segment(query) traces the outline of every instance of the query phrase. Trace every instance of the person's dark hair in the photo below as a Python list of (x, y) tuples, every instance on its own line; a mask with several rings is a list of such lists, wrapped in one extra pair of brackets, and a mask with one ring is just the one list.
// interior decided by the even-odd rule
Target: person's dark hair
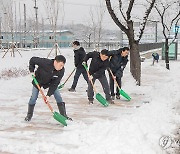
[(55, 59), (57, 62), (61, 62), (66, 63), (66, 58), (62, 55), (57, 55), (55, 58)]
[(104, 55), (108, 56), (109, 55), (108, 51), (109, 52), (107, 49), (103, 49), (102, 51), (101, 49), (101, 54)]
[(129, 51), (130, 50), (129, 47), (124, 47), (122, 51), (128, 50)]
[(80, 42), (78, 41), (74, 41), (73, 44), (79, 46), (80, 44)]

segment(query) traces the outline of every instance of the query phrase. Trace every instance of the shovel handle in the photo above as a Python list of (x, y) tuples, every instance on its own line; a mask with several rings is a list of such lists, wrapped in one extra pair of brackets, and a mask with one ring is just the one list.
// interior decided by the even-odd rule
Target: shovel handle
[(96, 89), (91, 78), (90, 77), (89, 71), (88, 70), (88, 66), (86, 64), (82, 64), (86, 70), (88, 77), (91, 83), (95, 93), (97, 93), (96, 90)]
[(76, 69), (76, 66), (65, 81), (64, 84), (67, 82)]
[(76, 66), (67, 78), (64, 83), (59, 86), (58, 85), (58, 89), (59, 89), (63, 88), (65, 84), (69, 79), (76, 69)]
[(116, 80), (115, 77), (112, 72), (110, 68), (109, 67), (109, 72), (110, 72), (113, 79), (116, 85), (119, 89), (121, 89)]
[(34, 75), (32, 75), (32, 77), (36, 85), (42, 96), (44, 101), (48, 106), (52, 113), (53, 113), (53, 109), (49, 103), (49, 102), (46, 101), (46, 97), (43, 92), (39, 85), (39, 84)]
[(110, 68), (109, 71), (111, 73), (112, 77), (113, 78), (115, 83), (119, 90), (119, 93), (123, 96), (130, 101), (131, 99), (131, 97), (121, 89), (116, 80), (115, 77), (112, 72)]

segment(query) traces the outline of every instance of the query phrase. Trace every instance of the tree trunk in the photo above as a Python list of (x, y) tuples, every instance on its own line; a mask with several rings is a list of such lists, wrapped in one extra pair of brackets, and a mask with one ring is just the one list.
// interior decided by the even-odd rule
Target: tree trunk
[(136, 84), (140, 86), (141, 82), (140, 77), (141, 79), (141, 61), (139, 51), (139, 41), (136, 41), (134, 38), (134, 34), (133, 23), (132, 21), (128, 21), (128, 25), (129, 31), (126, 33), (128, 37), (130, 49), (130, 70), (132, 74), (132, 75), (136, 81), (137, 82)]
[(169, 71), (170, 68), (169, 67), (169, 55), (168, 57), (169, 52), (168, 39), (167, 37), (165, 40), (165, 59), (166, 67)]
[(132, 76), (133, 76), (137, 83), (137, 85), (139, 85), (140, 87), (141, 81), (141, 61), (139, 51), (139, 44), (137, 42), (133, 41), (134, 42), (129, 41), (130, 49), (130, 70), (132, 74)]

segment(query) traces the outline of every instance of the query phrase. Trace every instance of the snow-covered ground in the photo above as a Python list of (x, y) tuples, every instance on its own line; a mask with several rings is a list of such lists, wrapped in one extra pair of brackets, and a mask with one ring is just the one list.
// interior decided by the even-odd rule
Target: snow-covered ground
[[(103, 107), (96, 100), (93, 105), (88, 105), (86, 90), (87, 86), (85, 81), (81, 75), (75, 94), (71, 93), (67, 90), (71, 85), (73, 78), (72, 76), (61, 92), (63, 98), (66, 103), (67, 111), (68, 115), (73, 118), (73, 122), (68, 122), (68, 126), (64, 127), (54, 120), (51, 113), (45, 104), (44, 104), (40, 95), (36, 105), (34, 115), (31, 122), (23, 122), (27, 112), (27, 105), (31, 92), (32, 86), (31, 82), (32, 80), (29, 75), (20, 76), (11, 78), (7, 77), (0, 78), (0, 153), (27, 154), (116, 154), (157, 154), (174, 153), (171, 147), (165, 150), (159, 145), (159, 141), (162, 136), (166, 136), (177, 137), (177, 131), (180, 126), (180, 60), (176, 61), (170, 61), (170, 70), (166, 70), (164, 61), (160, 61), (151, 67), (152, 59), (146, 59), (142, 64), (142, 86), (137, 86), (129, 71), (129, 63), (124, 72), (122, 88), (133, 98), (129, 103), (123, 98), (115, 101), (115, 105), (111, 105), (108, 107)], [(22, 59), (17, 52), (15, 58), (10, 57), (10, 52), (0, 61), (0, 76), (4, 71), (11, 70), (26, 70), (25, 75), (27, 72), (29, 59), (33, 56), (46, 57), (50, 50), (28, 50), (26, 51), (21, 51)], [(72, 49), (62, 49), (61, 52), (67, 59), (65, 76), (63, 78), (62, 83), (74, 68), (73, 61), (73, 54)], [(102, 89), (98, 81), (96, 81), (96, 86), (99, 93), (103, 94)], [(57, 107), (53, 96), (50, 103), (57, 112)], [(1, 51), (0, 56), (4, 54)]]

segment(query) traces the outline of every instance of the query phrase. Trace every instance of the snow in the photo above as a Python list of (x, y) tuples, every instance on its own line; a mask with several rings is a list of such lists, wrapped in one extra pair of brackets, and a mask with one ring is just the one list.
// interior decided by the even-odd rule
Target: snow
[[(70, 79), (60, 91), (63, 98), (66, 103), (67, 112), (69, 116), (73, 118), (73, 122), (68, 121), (68, 126), (64, 127), (54, 120), (51, 113), (47, 107), (43, 102), (41, 96), (39, 95), (32, 120), (29, 123), (24, 121), (27, 111), (27, 104), (31, 94), (32, 84), (30, 75), (21, 76), (10, 78), (0, 78), (0, 141), (0, 153), (31, 154), (40, 154), (98, 154), (164, 154), (168, 151), (163, 149), (159, 146), (159, 141), (162, 136), (169, 136), (174, 137), (177, 130), (180, 124), (180, 79), (180, 61), (170, 61), (170, 70), (166, 70), (164, 61), (161, 60), (152, 67), (152, 59), (146, 59), (142, 64), (142, 86), (137, 86), (129, 71), (129, 63), (124, 72), (122, 88), (133, 98), (129, 103), (123, 98), (115, 101), (115, 105), (104, 107), (95, 100), (94, 105), (88, 105), (86, 92), (87, 86), (85, 81), (81, 75), (75, 94), (70, 92), (66, 89), (70, 88), (73, 79), (73, 75)], [(0, 62), (0, 75), (2, 71), (14, 68), (28, 70), (28, 61), (33, 56), (46, 57), (50, 51), (37, 49), (31, 50), (29, 49), (25, 51), (20, 51), (23, 57), (21, 58), (17, 51), (15, 59), (11, 57), (9, 52)], [(73, 53), (71, 48), (66, 49), (61, 49), (61, 54), (65, 55), (67, 59), (65, 75), (62, 80), (63, 82), (74, 68), (73, 61)], [(98, 80), (95, 84), (99, 93), (104, 94)], [(53, 109), (57, 111), (57, 107), (53, 96), (50, 100)], [(2, 58), (3, 54), (1, 51), (0, 55)], [(53, 51), (51, 56), (53, 57)]]

